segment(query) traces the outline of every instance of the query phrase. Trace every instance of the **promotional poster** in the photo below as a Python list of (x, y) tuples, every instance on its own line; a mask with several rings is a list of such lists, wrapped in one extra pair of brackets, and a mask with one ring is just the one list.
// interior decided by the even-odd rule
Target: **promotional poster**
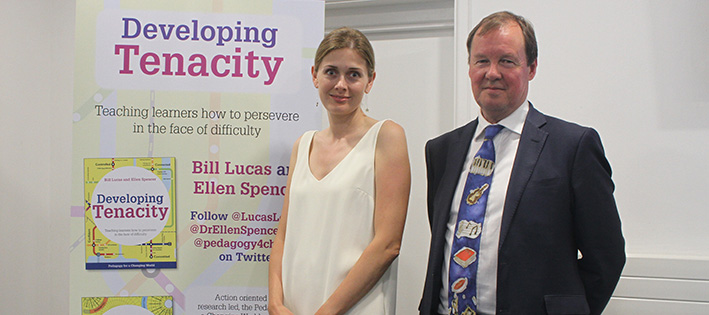
[(322, 115), (310, 73), (316, 49), (323, 35), (324, 1), (311, 0), (235, 1), (102, 1), (78, 0), (76, 18), (72, 177), (70, 302), (72, 314), (267, 314), (267, 268), (283, 202), (291, 148), (296, 139), (305, 131), (321, 128)]

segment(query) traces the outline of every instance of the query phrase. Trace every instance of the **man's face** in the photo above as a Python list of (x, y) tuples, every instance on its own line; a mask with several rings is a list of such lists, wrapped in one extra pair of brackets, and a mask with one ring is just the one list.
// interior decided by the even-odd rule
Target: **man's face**
[(529, 81), (535, 77), (537, 63), (536, 59), (531, 65), (527, 64), (523, 34), (521, 28), (515, 23), (509, 23), (497, 29), (490, 30), (484, 35), (475, 34), (472, 42), (469, 63), (469, 74), (474, 98), (481, 108), (484, 118), (492, 123), (496, 123), (508, 116), (524, 103), (527, 97)]

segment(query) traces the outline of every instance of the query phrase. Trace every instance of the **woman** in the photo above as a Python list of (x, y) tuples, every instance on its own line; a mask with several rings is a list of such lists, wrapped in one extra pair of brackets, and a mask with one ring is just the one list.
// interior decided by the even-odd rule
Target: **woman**
[(410, 186), (410, 171), (405, 136), (402, 127), (390, 120), (378, 121), (365, 115), (361, 107), (363, 96), (370, 91), (375, 78), (373, 53), (370, 43), (361, 32), (348, 28), (340, 28), (326, 35), (317, 50), (314, 65), (311, 70), (313, 83), (327, 112), (330, 126), (323, 131), (308, 131), (295, 142), (292, 152), (287, 188), (278, 232), (274, 241), (269, 268), (269, 313), (305, 315), (318, 314), (394, 314), (396, 287), (396, 268), (389, 268), (399, 252), (407, 208)]

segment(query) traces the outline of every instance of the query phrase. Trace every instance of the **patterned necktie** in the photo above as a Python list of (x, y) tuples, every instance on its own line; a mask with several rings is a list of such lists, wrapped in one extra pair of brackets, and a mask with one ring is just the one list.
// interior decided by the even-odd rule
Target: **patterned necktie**
[(472, 315), (477, 313), (477, 291), (476, 284), (478, 261), (478, 253), (480, 246), (480, 241), (491, 180), (495, 162), (495, 152), (492, 140), (504, 126), (498, 125), (490, 125), (486, 128), (483, 142), (475, 157), (466, 181), (457, 219), (457, 223), (451, 251), (449, 275), (449, 300), (450, 314), (459, 315)]

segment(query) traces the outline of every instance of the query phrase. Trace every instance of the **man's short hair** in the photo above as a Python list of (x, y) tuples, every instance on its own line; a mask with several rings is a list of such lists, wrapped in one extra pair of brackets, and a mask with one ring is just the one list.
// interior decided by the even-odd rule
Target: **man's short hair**
[(538, 53), (538, 49), (535, 32), (532, 25), (523, 17), (512, 13), (508, 11), (500, 11), (487, 16), (480, 21), (472, 30), (469, 34), (466, 42), (468, 53), (468, 59), (470, 59), (471, 49), (473, 38), (476, 34), (484, 35), (485, 34), (492, 30), (498, 29), (507, 24), (513, 22), (519, 25), (523, 34), (525, 45), (525, 51), (527, 59), (527, 65), (531, 65), (537, 59)]

